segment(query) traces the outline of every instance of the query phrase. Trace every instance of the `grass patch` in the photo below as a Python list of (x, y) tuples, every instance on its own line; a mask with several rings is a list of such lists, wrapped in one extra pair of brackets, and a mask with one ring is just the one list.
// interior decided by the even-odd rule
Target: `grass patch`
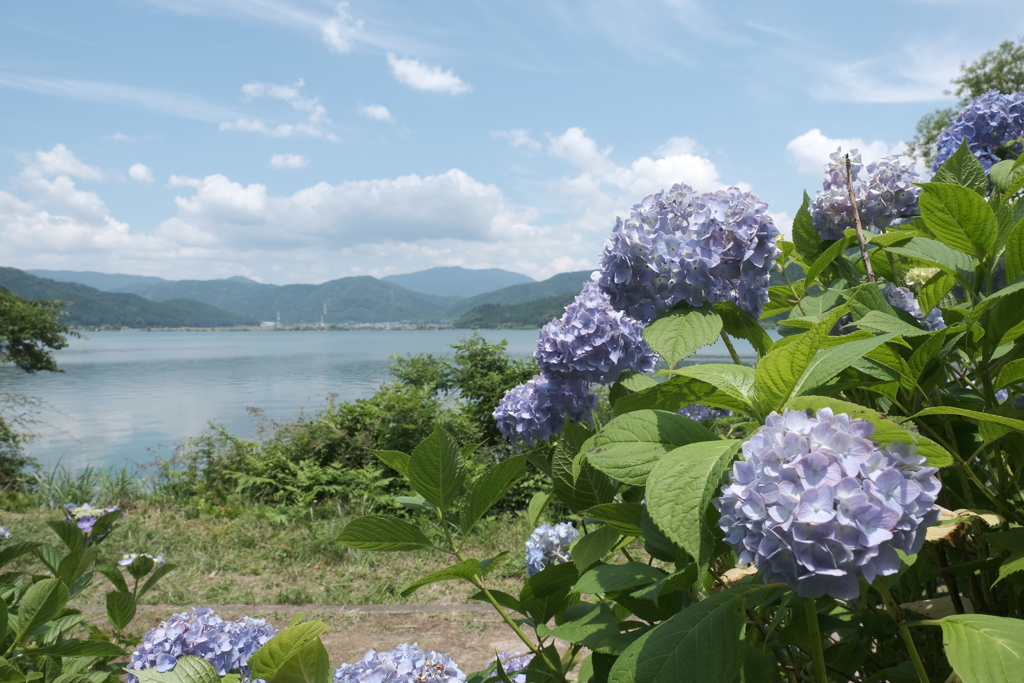
[[(392, 604), (461, 603), (473, 592), (466, 582), (449, 581), (423, 587), (407, 599), (399, 596), (402, 588), (423, 575), (449, 565), (449, 557), (436, 553), (380, 553), (350, 549), (333, 541), (350, 517), (341, 512), (325, 517), (307, 516), (289, 519), (274, 510), (236, 509), (214, 513), (141, 504), (128, 510), (109, 538), (98, 547), (98, 563), (115, 563), (123, 553), (144, 552), (161, 556), (177, 566), (142, 601), (149, 604)], [(521, 550), (531, 531), (523, 515), (507, 515), (483, 519), (466, 542), (465, 556), (487, 558), (509, 550), (511, 556), (488, 575), (489, 586), (517, 593), (525, 577)], [(17, 539), (60, 544), (45, 522), (63, 517), (59, 510), (32, 510), (21, 514), (6, 512), (3, 519)], [(78, 604), (102, 604), (109, 587), (106, 579), (97, 573), (91, 586), (75, 599)], [(33, 557), (13, 569), (25, 571), (40, 570), (42, 566)]]

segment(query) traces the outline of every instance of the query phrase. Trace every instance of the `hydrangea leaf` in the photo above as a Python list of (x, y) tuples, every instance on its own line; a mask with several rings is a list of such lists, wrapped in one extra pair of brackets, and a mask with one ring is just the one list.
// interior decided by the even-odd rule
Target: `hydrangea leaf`
[(174, 667), (162, 673), (153, 668), (138, 670), (127, 670), (133, 675), (137, 677), (141, 683), (220, 683), (221, 679), (216, 669), (203, 658), (194, 656), (186, 656), (178, 659)]
[(923, 311), (928, 311), (937, 306), (953, 287), (956, 281), (954, 277), (948, 273), (939, 271), (919, 288), (917, 296), (920, 306)]
[(532, 527), (536, 527), (541, 516), (554, 496), (553, 492), (539, 491), (532, 496), (527, 509), (529, 524)]
[(1015, 165), (1016, 160), (1012, 159), (1007, 159), (993, 165), (989, 171), (989, 178), (994, 186), (1001, 192), (1005, 192), (1011, 188), (1016, 178), (1024, 169)]
[(153, 572), (139, 589), (137, 593), (137, 598), (141, 599), (141, 597), (154, 587), (159, 580), (168, 573), (176, 568), (175, 564), (167, 563), (162, 565), (158, 565)]
[(585, 443), (579, 457), (586, 457), (587, 462), (614, 479), (630, 485), (645, 485), (650, 472), (661, 458), (676, 448), (697, 442), (717, 441), (718, 437), (706, 427), (675, 413), (657, 410), (639, 410), (615, 417)]
[(911, 443), (915, 445), (918, 452), (926, 458), (930, 467), (946, 467), (953, 463), (952, 457), (946, 449), (928, 438), (907, 430), (891, 419), (878, 412), (860, 405), (834, 398), (818, 396), (801, 396), (788, 401), (785, 408), (792, 410), (809, 410), (816, 411), (822, 408), (829, 408), (835, 413), (845, 413), (857, 418), (865, 419), (876, 426), (871, 438), (883, 446), (893, 442)]
[(248, 662), (251, 679), (262, 679), (269, 683), (321, 683), (332, 679), (332, 672), (329, 659), (319, 636), (329, 628), (321, 619), (317, 619), (287, 628), (276, 635), (254, 653)]
[(417, 446), (410, 457), (407, 474), (408, 481), (416, 491), (443, 511), (449, 507), (459, 493), (466, 478), (466, 466), (460, 450), (454, 438), (440, 425), (436, 425), (432, 433)]
[(641, 527), (642, 511), (643, 505), (636, 503), (609, 503), (598, 505), (581, 512), (581, 516), (588, 519), (595, 519), (603, 522), (619, 533), (624, 535), (638, 537), (642, 535)]
[(611, 388), (609, 392), (609, 402), (613, 407), (618, 400), (623, 397), (636, 392), (656, 386), (658, 383), (654, 380), (646, 375), (632, 370), (625, 370)]
[(741, 633), (747, 618), (744, 611), (746, 589), (732, 589), (712, 596), (685, 609), (634, 641), (617, 659), (608, 677), (608, 683), (734, 683), (743, 660)]
[(1024, 218), (1021, 218), (1014, 226), (1011, 230), (1005, 246), (1004, 254), (1005, 258), (1006, 274), (1007, 280), (1012, 282), (1024, 274)]
[(690, 377), (704, 382), (711, 386), (715, 387), (740, 403), (740, 410), (753, 410), (753, 401), (755, 377), (755, 372), (753, 368), (731, 364), (700, 364), (684, 367), (670, 372), (677, 376)]
[(864, 356), (872, 350), (897, 336), (899, 332), (892, 332), (869, 339), (857, 340), (818, 351), (809, 361), (800, 377), (794, 385), (789, 398), (793, 398), (809, 390), (824, 384), (851, 365), (856, 360)]
[(700, 403), (713, 407), (746, 412), (748, 406), (714, 384), (688, 376), (688, 369), (708, 367), (704, 365), (696, 365), (671, 372), (682, 375), (638, 392), (621, 397), (613, 407), (617, 416), (645, 409), (653, 409), (673, 411), (692, 403)]
[(954, 153), (937, 169), (933, 178), (933, 182), (940, 183), (947, 183), (971, 189), (980, 196), (986, 195), (988, 191), (989, 181), (984, 169), (977, 157), (970, 151), (966, 139), (963, 139)]
[(40, 547), (42, 544), (31, 542), (17, 542), (5, 544), (0, 550), (0, 567), (4, 566), (16, 559)]
[(613, 607), (608, 603), (594, 604), (580, 603), (566, 609), (565, 621), (550, 631), (550, 635), (574, 643), (578, 643), (593, 651), (616, 655), (622, 652), (639, 634), (620, 632), (619, 622), (616, 620)]
[(749, 341), (759, 356), (765, 355), (772, 344), (772, 339), (756, 319), (732, 302), (724, 301), (714, 303), (714, 309), (722, 319), (724, 333)]
[(481, 561), (474, 559), (467, 559), (449, 567), (433, 572), (403, 588), (401, 592), (401, 597), (407, 597), (414, 593), (418, 588), (438, 582), (458, 579), (471, 580), (481, 573)]
[(710, 306), (706, 305), (698, 308), (683, 303), (662, 313), (643, 330), (643, 335), (650, 347), (668, 363), (670, 367), (693, 354), (698, 348), (712, 344), (719, 338), (723, 324), (721, 316)]
[(337, 542), (361, 549), (384, 551), (408, 551), (435, 548), (431, 542), (418, 527), (397, 518), (386, 515), (370, 515), (357, 518), (348, 523), (336, 539)]
[(1000, 371), (994, 389), (998, 390), (1010, 385), (1024, 381), (1024, 359), (1018, 359), (1005, 364)]
[(976, 261), (972, 255), (956, 250), (937, 240), (923, 237), (916, 237), (900, 246), (886, 247), (889, 252), (913, 259), (923, 265), (938, 268), (953, 275), (968, 288), (973, 289), (974, 285)]
[(624, 564), (608, 564), (600, 565), (591, 569), (579, 579), (575, 586), (576, 592), (591, 594), (606, 593), (648, 585), (666, 577), (665, 572), (656, 568), (640, 562), (628, 562)]
[(73, 552), (85, 546), (85, 535), (73, 520), (57, 520), (46, 523), (58, 536), (61, 540), (67, 546), (69, 551)]
[(843, 305), (833, 309), (820, 321), (814, 324), (811, 329), (784, 342), (777, 343), (769, 354), (760, 360), (755, 368), (755, 406), (762, 417), (774, 410), (778, 410), (791, 396), (797, 383), (834, 325), (847, 310), (847, 306)]
[(607, 525), (601, 525), (580, 538), (570, 547), (570, 552), (579, 575), (583, 574), (596, 562), (600, 561), (614, 548), (621, 538), (618, 531)]
[(1016, 528), (1000, 532), (988, 533), (984, 535), (985, 540), (1001, 549), (1010, 551), (1010, 555), (1004, 559), (999, 568), (998, 578), (995, 583), (998, 583), (1011, 574), (1024, 570), (1024, 528)]
[(106, 606), (108, 618), (115, 630), (120, 631), (124, 629), (135, 617), (137, 607), (135, 599), (130, 593), (114, 591), (107, 593), (106, 600)]
[(589, 442), (592, 432), (584, 426), (573, 423), (568, 423), (552, 456), (552, 480), (555, 496), (575, 513), (596, 505), (609, 502), (614, 498), (615, 490), (613, 482), (602, 472), (597, 470), (586, 459), (577, 457)]
[(942, 629), (944, 650), (953, 670), (964, 683), (1001, 683), (1024, 680), (1024, 620), (977, 614), (964, 614), (945, 617), (939, 623)]
[(496, 502), (502, 498), (515, 483), (525, 475), (526, 454), (520, 454), (506, 459), (491, 468), (474, 482), (470, 496), (463, 508), (460, 520), (460, 524), (463, 534), (469, 533), (478, 521)]
[(742, 443), (738, 440), (720, 440), (713, 442), (693, 444), (676, 449), (668, 456), (660, 460), (652, 471), (647, 484), (648, 509), (654, 521), (670, 538), (684, 549), (697, 561), (699, 570), (710, 560), (712, 538), (705, 521), (705, 514), (723, 473), (727, 471)]
[(518, 600), (522, 612), (529, 615), (536, 624), (546, 624), (549, 620), (568, 606), (578, 600), (578, 596), (571, 589), (578, 579), (577, 567), (572, 563), (549, 564), (549, 565), (528, 579), (521, 590)]
[(76, 580), (92, 568), (94, 561), (94, 554), (92, 549), (88, 547), (82, 547), (77, 550), (68, 554), (63, 558), (58, 566), (56, 577), (62, 580), (66, 586), (72, 586)]
[(400, 474), (406, 475), (408, 468), (410, 456), (404, 452), (392, 450), (371, 450), (377, 458), (381, 460), (386, 465)]
[(951, 184), (931, 182), (919, 185), (925, 189), (920, 199), (921, 214), (928, 232), (949, 247), (968, 254), (973, 254), (982, 260), (987, 258), (997, 239), (998, 228), (995, 214), (985, 199), (972, 190)]
[(793, 241), (796, 247), (797, 252), (809, 262), (813, 260), (820, 252), (820, 236), (814, 225), (809, 209), (810, 198), (805, 190), (803, 197), (803, 201), (794, 218), (792, 228)]
[(1020, 432), (1024, 432), (1024, 421), (995, 414), (976, 411), (948, 406), (935, 406), (920, 411), (911, 417), (921, 417), (929, 415), (956, 415), (985, 422), (990, 422), (1012, 428), (1016, 431)]
[(813, 285), (820, 274), (838, 257), (848, 248), (856, 242), (856, 238), (851, 236), (845, 236), (830, 245), (811, 265), (808, 269), (804, 282), (805, 289), (809, 289)]
[(68, 639), (56, 644), (25, 650), (26, 654), (43, 656), (44, 655), (59, 657), (123, 657), (126, 653), (122, 648), (111, 642), (96, 640), (86, 640)]
[(26, 591), (21, 600), (18, 613), (18, 621), (15, 642), (21, 642), (27, 634), (51, 620), (62, 610), (69, 598), (69, 593), (67, 588), (60, 579), (52, 578), (42, 580), (34, 584)]

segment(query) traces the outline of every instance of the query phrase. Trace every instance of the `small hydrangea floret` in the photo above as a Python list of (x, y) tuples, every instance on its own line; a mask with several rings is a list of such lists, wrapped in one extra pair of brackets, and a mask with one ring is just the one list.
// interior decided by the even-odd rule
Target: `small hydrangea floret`
[(767, 582), (787, 582), (803, 597), (817, 598), (827, 594), (838, 599), (853, 599), (859, 595), (859, 578), (871, 583), (878, 576), (892, 575), (900, 569), (899, 550), (911, 556), (923, 546), (926, 528), (939, 520), (935, 501), (941, 487), (936, 468), (929, 467), (912, 445), (896, 442), (881, 447), (871, 439), (874, 424), (823, 408), (814, 415), (793, 410), (770, 414), (765, 423), (743, 446), (744, 461), (734, 462), (730, 482), (714, 502), (721, 514), (719, 525), (742, 564), (755, 563)]
[(561, 433), (566, 415), (573, 422), (584, 421), (597, 406), (597, 398), (585, 382), (574, 380), (559, 380), (540, 374), (506, 392), (493, 413), (498, 431), (510, 442), (523, 442), (531, 446), (538, 441), (546, 441), (554, 434)]
[(545, 568), (548, 564), (558, 564), (571, 561), (571, 555), (565, 548), (579, 538), (579, 534), (572, 523), (565, 522), (554, 525), (543, 524), (534, 530), (530, 537), (526, 542), (526, 567), (528, 576), (532, 576)]
[(697, 422), (704, 422), (713, 421), (723, 417), (733, 416), (732, 410), (712, 408), (704, 404), (694, 403), (686, 406), (678, 410), (677, 413)]
[(11, 534), (9, 530), (6, 526), (0, 526), (0, 539), (7, 540), (11, 539)]
[[(865, 176), (860, 154), (854, 149), (849, 152), (855, 199), (863, 228), (877, 233), (892, 225), (899, 224), (919, 214), (918, 200), (922, 190), (914, 184), (921, 181), (914, 168), (913, 162), (903, 163), (898, 155), (892, 155), (867, 165)], [(823, 184), (809, 207), (813, 223), (823, 240), (837, 240), (843, 238), (845, 230), (855, 228), (854, 210), (850, 199), (846, 168), (846, 156), (840, 148), (829, 156), (831, 162), (825, 166)]]
[(334, 683), (461, 683), (466, 680), (466, 676), (448, 655), (431, 650), (422, 650), (415, 644), (401, 644), (391, 651), (380, 652), (370, 649), (361, 660), (352, 664), (346, 663), (334, 670)]
[(96, 508), (87, 503), (81, 505), (77, 505), (73, 503), (69, 503), (64, 505), (67, 520), (76, 522), (79, 529), (86, 533), (90, 533), (99, 518), (109, 513), (122, 510), (116, 505), (106, 508)]
[[(526, 683), (526, 670), (532, 660), (534, 655), (529, 652), (516, 652), (512, 653), (504, 652), (499, 652), (496, 657), (490, 659), (486, 664), (485, 669), (490, 667), (500, 660), (502, 668), (513, 683)], [(492, 678), (495, 677), (492, 673)]]
[(605, 293), (594, 283), (586, 283), (582, 291), (566, 309), (562, 318), (553, 320), (541, 330), (536, 351), (534, 356), (543, 374), (554, 378), (608, 384), (616, 381), (623, 370), (629, 369), (641, 372), (653, 371), (657, 358), (642, 337), (643, 325), (622, 312), (614, 309)]
[(160, 565), (167, 564), (160, 555), (156, 556), (146, 553), (133, 553), (129, 554), (124, 554), (121, 560), (118, 560), (117, 564), (121, 566), (131, 566), (138, 557), (145, 557), (151, 559), (155, 564)]
[(976, 156), (986, 171), (1004, 158), (1015, 158), (1024, 152), (1024, 144), (1020, 141), (1024, 133), (1024, 93), (1003, 94), (995, 90), (991, 90), (973, 99), (954, 118), (950, 124), (939, 136), (936, 142), (936, 152), (933, 169), (937, 171), (956, 151), (965, 139), (969, 150)]
[(684, 301), (697, 308), (707, 302), (729, 301), (758, 318), (767, 302), (769, 273), (780, 252), (776, 242), (780, 234), (768, 212), (768, 207), (753, 194), (734, 187), (696, 196), (688, 185), (676, 184), (671, 189), (648, 197), (632, 208), (631, 216), (625, 221), (619, 218), (602, 251), (600, 269), (593, 275), (615, 308), (646, 324), (664, 310)]
[[(147, 633), (132, 656), (127, 666), (128, 670), (139, 670), (153, 668), (162, 673), (173, 668), (180, 657), (191, 655), (200, 657), (211, 663), (221, 676), (231, 672), (239, 672), (246, 681), (249, 675), (247, 663), (252, 654), (279, 632), (265, 620), (243, 617), (236, 621), (225, 621), (210, 608), (202, 607), (183, 613), (178, 613)], [(130, 673), (127, 677), (128, 683), (138, 683), (138, 678)]]
[(922, 311), (915, 295), (907, 288), (888, 283), (882, 290), (883, 296), (889, 304), (910, 314), (928, 331), (934, 331), (946, 328), (942, 313), (937, 307), (932, 309), (926, 316)]

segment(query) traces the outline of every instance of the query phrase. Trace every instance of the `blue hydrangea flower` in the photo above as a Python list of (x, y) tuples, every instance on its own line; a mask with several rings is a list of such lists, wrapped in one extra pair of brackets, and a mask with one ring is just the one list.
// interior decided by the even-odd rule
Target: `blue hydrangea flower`
[(132, 564), (137, 557), (147, 557), (154, 561), (155, 564), (160, 565), (166, 564), (161, 555), (156, 556), (146, 553), (136, 554), (135, 552), (130, 554), (124, 554), (122, 559), (117, 562), (118, 565), (123, 566), (128, 566)]
[(700, 307), (706, 301), (732, 301), (757, 318), (766, 304), (769, 272), (780, 252), (776, 244), (779, 233), (764, 204), (754, 195), (735, 188), (694, 196), (692, 187), (676, 184), (668, 191), (649, 196), (633, 207), (629, 220), (619, 219), (602, 252), (600, 270), (593, 276), (608, 297), (613, 307), (646, 324), (655, 318), (660, 311), (684, 301)]
[(503, 669), (513, 683), (526, 683), (526, 669), (532, 660), (534, 655), (529, 652), (517, 652), (513, 653), (501, 652), (495, 657), (490, 659), (486, 664), (485, 669), (490, 667), (500, 659)]
[(528, 576), (532, 576), (545, 568), (549, 563), (558, 564), (571, 561), (571, 555), (565, 548), (579, 538), (579, 533), (570, 522), (556, 524), (554, 527), (544, 523), (534, 531), (526, 542), (526, 567)]
[[(201, 657), (211, 663), (221, 676), (229, 672), (238, 671), (248, 681), (247, 661), (256, 650), (270, 640), (279, 631), (264, 620), (245, 617), (233, 622), (223, 620), (209, 608), (201, 607), (185, 613), (178, 613), (147, 633), (128, 663), (127, 668), (135, 671), (154, 667), (159, 673), (173, 669), (179, 657), (190, 655)], [(138, 683), (137, 677), (129, 674), (127, 678), (128, 683)]]
[(7, 540), (11, 539), (11, 534), (6, 526), (0, 526), (0, 539)]
[(613, 309), (607, 296), (595, 283), (587, 283), (582, 291), (566, 309), (562, 318), (553, 320), (541, 330), (536, 351), (534, 356), (543, 374), (556, 378), (606, 384), (616, 381), (623, 370), (630, 369), (640, 372), (652, 371), (658, 358), (645, 342), (642, 335), (643, 325), (620, 311)]
[[(878, 232), (891, 225), (898, 224), (919, 214), (918, 201), (921, 190), (913, 184), (921, 181), (911, 162), (903, 164), (899, 155), (888, 156), (867, 166), (866, 177), (862, 177), (863, 166), (860, 155), (855, 148), (849, 152), (854, 185), (854, 193), (863, 228), (870, 231)], [(840, 148), (828, 157), (832, 160), (825, 166), (822, 190), (818, 191), (809, 208), (814, 226), (825, 241), (842, 239), (845, 230), (855, 228), (854, 212), (849, 196), (845, 162), (845, 156)]]
[(1024, 148), (1019, 138), (1024, 136), (1024, 92), (1005, 95), (993, 89), (986, 93), (973, 99), (953, 120), (947, 129), (941, 133), (936, 143), (936, 152), (933, 169), (937, 170), (959, 147), (965, 138), (969, 149), (979, 160), (986, 171), (1002, 159), (996, 154), (997, 148), (1004, 147), (1015, 156), (1020, 155)]
[(939, 520), (935, 501), (941, 487), (936, 471), (910, 445), (894, 442), (881, 449), (872, 439), (874, 424), (823, 408), (814, 417), (798, 410), (770, 414), (765, 423), (743, 446), (744, 461), (734, 462), (730, 481), (714, 504), (721, 513), (719, 524), (742, 564), (754, 562), (767, 581), (789, 583), (801, 596), (816, 598), (827, 594), (840, 600), (859, 596), (858, 578), (871, 583), (875, 577), (895, 574), (901, 565), (896, 549), (912, 556), (922, 548), (927, 527)]
[(704, 422), (716, 420), (722, 417), (732, 416), (732, 410), (712, 408), (706, 405), (694, 403), (696, 404), (690, 404), (677, 411), (677, 413), (697, 422)]
[(938, 308), (933, 308), (926, 316), (922, 311), (916, 297), (909, 289), (889, 283), (882, 290), (883, 295), (889, 304), (905, 311), (914, 317), (928, 331), (934, 331), (946, 328), (942, 314)]
[(522, 441), (531, 446), (537, 441), (544, 441), (563, 430), (565, 415), (573, 422), (584, 421), (597, 406), (597, 398), (585, 382), (556, 380), (541, 374), (507, 391), (493, 412), (499, 432), (510, 442)]
[(108, 513), (120, 510), (119, 506), (115, 505), (108, 508), (94, 508), (90, 504), (86, 503), (79, 506), (73, 503), (69, 503), (64, 505), (67, 520), (76, 522), (79, 529), (86, 533), (90, 533), (98, 519)]
[(378, 652), (372, 649), (368, 651), (361, 661), (351, 664), (345, 663), (334, 671), (334, 683), (463, 683), (467, 678), (448, 655), (430, 650), (425, 651), (418, 648), (418, 643), (411, 644), (403, 644), (388, 652)]

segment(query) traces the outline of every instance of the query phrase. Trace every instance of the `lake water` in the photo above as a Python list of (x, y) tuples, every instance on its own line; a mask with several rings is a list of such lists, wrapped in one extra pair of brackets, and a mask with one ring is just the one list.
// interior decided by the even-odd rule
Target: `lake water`
[[(293, 420), (302, 412), (317, 412), (332, 393), (342, 402), (368, 397), (387, 379), (390, 356), (428, 353), (440, 356), (451, 354), (450, 344), (471, 336), (472, 330), (383, 330), (377, 331), (189, 332), (93, 332), (55, 354), (63, 373), (27, 374), (10, 366), (0, 367), (0, 391), (34, 396), (47, 404), (36, 416), (47, 425), (39, 427), (40, 437), (26, 445), (26, 451), (45, 465), (60, 463), (74, 469), (152, 462), (157, 456), (169, 457), (176, 442), (201, 433), (212, 421), (223, 425), (233, 434), (250, 439), (256, 431), (248, 407), (257, 407), (272, 420)], [(533, 353), (538, 333), (534, 330), (485, 330), (480, 333), (490, 342), (507, 339), (509, 355), (525, 358)], [(700, 360), (707, 362), (731, 362), (721, 341), (700, 351)], [(742, 356), (751, 356), (752, 350), (741, 340), (735, 341)]]

